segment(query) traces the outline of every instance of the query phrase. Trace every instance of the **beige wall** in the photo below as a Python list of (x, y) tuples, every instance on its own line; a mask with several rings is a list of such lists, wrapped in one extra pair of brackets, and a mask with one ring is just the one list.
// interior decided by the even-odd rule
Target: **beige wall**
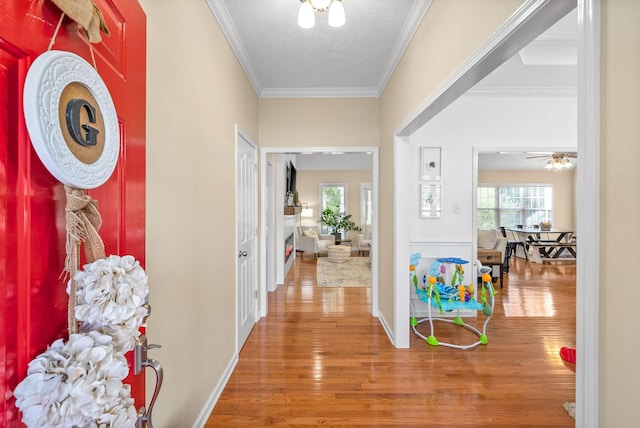
[(393, 144), (394, 132), (419, 106), (522, 4), (522, 0), (434, 0), (431, 5), (380, 99), (381, 103), (379, 200), (379, 242), (380, 260), (386, 261), (379, 265), (379, 299), (380, 313), (393, 329), (393, 278), (394, 248), (393, 225), (395, 220), (393, 215), (394, 185), (394, 165)]
[(260, 99), (259, 137), (261, 147), (313, 147), (376, 146), (379, 140), (379, 102), (377, 98), (314, 98), (312, 99)]
[(303, 224), (317, 224), (317, 221), (320, 217), (319, 205), (320, 201), (319, 188), (320, 183), (343, 183), (347, 184), (347, 213), (352, 215), (352, 219), (357, 225), (361, 225), (361, 183), (371, 183), (372, 179), (372, 171), (299, 171), (297, 177), (297, 187), (299, 195), (299, 200), (308, 204), (308, 207), (313, 209), (314, 217), (310, 220), (302, 218)]
[(553, 224), (554, 228), (566, 228), (574, 231), (576, 227), (576, 195), (575, 191), (576, 173), (576, 168), (575, 170), (560, 172), (552, 172), (544, 170), (540, 171), (492, 171), (484, 170), (478, 172), (478, 184), (549, 184), (553, 186), (553, 201), (554, 213)]
[(193, 424), (235, 353), (235, 257), (229, 246), (235, 242), (235, 189), (234, 123), (238, 123), (255, 140), (258, 135), (258, 103), (257, 98), (205, 1), (181, 1), (179, 7), (172, 1), (141, 0), (148, 21), (147, 80), (147, 264), (152, 312), (147, 324), (150, 343), (161, 343), (162, 349), (150, 351), (150, 356), (159, 360), (165, 368), (164, 384), (153, 413), (155, 425), (161, 427), (187, 427)]
[[(233, 242), (233, 191), (233, 124), (237, 122), (264, 146), (363, 146), (380, 144), (380, 260), (381, 312), (392, 323), (393, 197), (393, 131), (521, 4), (523, 0), (435, 0), (380, 99), (257, 100), (205, 2), (183, 1), (177, 9), (172, 1), (140, 0), (148, 16), (147, 187), (147, 269), (150, 279), (152, 312), (148, 331), (151, 341), (165, 346), (151, 353), (165, 365), (165, 383), (153, 416), (157, 426), (191, 426), (220, 377), (234, 350), (233, 315), (234, 259), (231, 253), (208, 242)], [(640, 396), (639, 336), (633, 325), (640, 289), (620, 263), (638, 260), (639, 229), (635, 227), (640, 204), (636, 188), (640, 178), (636, 164), (640, 154), (640, 96), (640, 28), (635, 20), (640, 14), (640, 2), (633, 0), (602, 0), (602, 130), (601, 227), (602, 247), (600, 312), (600, 426), (633, 426), (636, 411), (627, 398)]]
[(640, 366), (637, 359), (640, 354), (640, 338), (636, 326), (640, 290), (635, 269), (626, 267), (637, 265), (640, 254), (640, 230), (637, 226), (640, 209), (640, 169), (637, 164), (640, 157), (640, 65), (640, 27), (637, 22), (640, 15), (640, 2), (633, 0), (602, 0), (601, 62), (601, 210), (601, 275), (599, 348), (600, 352), (600, 427), (623, 427), (638, 426), (638, 415), (634, 403), (640, 395)]

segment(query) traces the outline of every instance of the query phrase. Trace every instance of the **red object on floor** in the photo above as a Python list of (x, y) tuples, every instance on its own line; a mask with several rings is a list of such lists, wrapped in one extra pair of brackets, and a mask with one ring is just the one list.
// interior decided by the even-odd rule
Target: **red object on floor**
[(577, 363), (576, 362), (576, 348), (562, 347), (560, 351), (560, 355), (562, 359), (566, 362), (573, 364)]

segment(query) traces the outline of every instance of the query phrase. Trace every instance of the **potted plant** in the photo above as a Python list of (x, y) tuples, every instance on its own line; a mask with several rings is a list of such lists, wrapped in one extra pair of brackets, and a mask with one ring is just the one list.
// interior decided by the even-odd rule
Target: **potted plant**
[(329, 229), (329, 233), (333, 234), (338, 239), (342, 238), (342, 233), (350, 230), (359, 231), (360, 229), (351, 219), (352, 215), (340, 211), (338, 205), (334, 208), (328, 207), (323, 210), (319, 222), (324, 225)]

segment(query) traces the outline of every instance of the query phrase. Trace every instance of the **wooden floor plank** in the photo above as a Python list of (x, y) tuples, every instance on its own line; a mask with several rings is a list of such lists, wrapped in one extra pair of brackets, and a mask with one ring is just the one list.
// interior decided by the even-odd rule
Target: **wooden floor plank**
[[(370, 288), (316, 288), (316, 262), (296, 260), (284, 284), (269, 296), (269, 316), (257, 323), (240, 354), (237, 366), (208, 420), (206, 427), (318, 427), (454, 427), (573, 427), (574, 422), (563, 409), (564, 402), (575, 402), (575, 373), (558, 357), (561, 346), (575, 346), (575, 264), (542, 265), (515, 258), (496, 299), (495, 313), (488, 327), (489, 344), (468, 351), (430, 346), (412, 333), (410, 349), (394, 349), (378, 320), (370, 316)], [(475, 340), (475, 336), (455, 326), (439, 323), (437, 332), (440, 341)], [(423, 333), (428, 333), (428, 322), (419, 325)]]

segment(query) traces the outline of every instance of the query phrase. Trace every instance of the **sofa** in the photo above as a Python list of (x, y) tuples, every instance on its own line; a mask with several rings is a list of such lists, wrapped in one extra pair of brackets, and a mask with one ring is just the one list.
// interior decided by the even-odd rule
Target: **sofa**
[(297, 249), (300, 253), (302, 260), (304, 260), (304, 254), (305, 252), (313, 254), (315, 260), (320, 255), (326, 254), (329, 246), (335, 245), (335, 236), (326, 234), (320, 234), (320, 226), (299, 226), (297, 229)]

